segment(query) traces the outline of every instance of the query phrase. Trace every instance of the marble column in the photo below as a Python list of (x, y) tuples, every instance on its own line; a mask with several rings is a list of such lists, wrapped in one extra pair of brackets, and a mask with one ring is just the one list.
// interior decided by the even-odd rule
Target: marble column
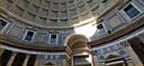
[(30, 55), (27, 55), (24, 61), (23, 66), (27, 66), (27, 65)]
[(34, 65), (35, 66), (39, 66), (39, 61), (37, 56), (36, 55), (36, 59)]
[(0, 48), (0, 57), (4, 51), (4, 49)]
[(8, 62), (6, 66), (11, 66), (17, 54), (18, 53), (12, 53), (12, 55), (8, 61)]

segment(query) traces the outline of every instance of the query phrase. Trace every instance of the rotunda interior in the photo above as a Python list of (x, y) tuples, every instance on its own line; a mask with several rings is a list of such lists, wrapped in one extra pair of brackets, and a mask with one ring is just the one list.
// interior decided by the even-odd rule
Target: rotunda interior
[(144, 66), (144, 0), (0, 0), (1, 5), (0, 8), (0, 66)]

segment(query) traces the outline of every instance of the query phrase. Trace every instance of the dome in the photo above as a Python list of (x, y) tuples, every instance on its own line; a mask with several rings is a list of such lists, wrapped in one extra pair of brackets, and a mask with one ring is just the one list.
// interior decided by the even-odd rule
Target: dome
[(1, 0), (0, 13), (0, 66), (143, 66), (144, 64), (143, 56), (144, 52), (143, 46), (144, 46), (144, 0)]
[[(35, 24), (35, 26), (41, 26), (47, 28), (67, 28), (77, 26), (83, 25), (89, 23), (91, 21), (91, 22), (95, 22), (97, 13), (91, 11), (95, 11), (99, 6), (99, 2), (95, 0), (25, 0), (21, 1), (13, 0), (8, 1), (10, 2), (3, 1), (2, 5), (4, 5), (9, 3), (13, 4), (14, 2), (16, 5), (12, 7), (9, 5), (4, 6), (8, 11), (9, 12), (16, 17), (19, 17), (16, 19), (19, 19), (29, 24)], [(92, 19), (89, 21), (87, 21), (87, 20), (91, 18)]]

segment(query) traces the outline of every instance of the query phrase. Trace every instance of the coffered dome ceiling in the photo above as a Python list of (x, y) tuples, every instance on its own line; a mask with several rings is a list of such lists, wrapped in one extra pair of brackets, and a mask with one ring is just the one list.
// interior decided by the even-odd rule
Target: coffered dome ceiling
[[(105, 8), (99, 8), (103, 6), (99, 3), (103, 3), (102, 2), (101, 0), (3, 0), (2, 3), (2, 9), (4, 10), (11, 15), (17, 19), (18, 19), (28, 24), (39, 26), (46, 27), (48, 28), (51, 27), (55, 28), (64, 27), (64, 28), (78, 26), (92, 22), (95, 22), (96, 20), (96, 16)], [(109, 7), (109, 5), (105, 5), (108, 7)]]

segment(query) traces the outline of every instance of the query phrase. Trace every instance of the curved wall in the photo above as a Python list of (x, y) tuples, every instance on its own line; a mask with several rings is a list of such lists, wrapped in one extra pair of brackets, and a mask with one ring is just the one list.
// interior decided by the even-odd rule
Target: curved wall
[[(1, 7), (1, 12), (2, 12), (0, 20), (1, 20), (1, 26), (0, 28), (1, 32), (0, 36), (1, 44), (1, 49), (0, 53), (1, 57), (3, 57), (7, 56), (7, 60), (1, 59), (2, 63), (9, 66), (10, 65), (14, 66), (19, 61), (19, 57), (23, 59), (19, 65), (28, 66), (32, 64), (34, 66), (57, 65), (60, 66), (71, 66), (71, 65), (75, 66), (79, 65), (96, 66), (104, 66), (102, 65), (110, 66), (114, 65), (115, 66), (119, 65), (122, 66), (121, 64), (125, 65), (126, 66), (141, 66), (144, 64), (143, 57), (144, 50), (142, 49), (144, 45), (144, 4), (143, 0), (122, 0), (124, 1), (116, 0), (120, 2), (119, 3), (111, 5), (110, 5), (109, 1), (105, 0), (100, 2), (105, 6), (106, 9), (100, 13), (99, 14), (91, 23), (80, 25), (76, 27), (56, 28), (50, 27), (41, 27), (40, 24), (36, 26), (36, 25), (26, 23), (22, 20), (20, 20), (16, 17), (15, 17), (8, 12), (4, 12), (7, 11)], [(93, 8), (97, 10), (95, 10), (91, 13), (97, 12), (101, 9)], [(97, 0), (92, 0), (91, 2), (90, 0), (86, 2), (92, 3)], [(92, 27), (92, 29), (85, 29), (88, 24), (88, 27)], [(83, 31), (84, 28), (85, 32), (75, 32), (81, 30)], [(14, 3), (19, 1), (17, 1), (11, 0), (12, 2), (10, 3)], [(80, 62), (76, 62), (78, 63), (74, 62), (79, 60), (83, 60)], [(5, 8), (4, 4), (7, 2), (5, 0), (5, 3), (2, 3)], [(93, 32), (89, 37), (88, 33), (92, 33)], [(49, 1), (52, 5), (55, 4), (53, 3)], [(15, 7), (15, 5), (14, 5), (9, 8)], [(15, 15), (20, 16), (17, 13)], [(74, 37), (70, 37), (72, 34)], [(89, 59), (87, 60), (85, 62), (85, 59)], [(42, 5), (39, 7), (42, 8)], [(16, 5), (20, 5), (18, 4), (16, 3)], [(84, 4), (87, 5), (89, 4)], [(12, 11), (14, 10), (9, 10)], [(70, 39), (67, 38), (69, 37)]]

